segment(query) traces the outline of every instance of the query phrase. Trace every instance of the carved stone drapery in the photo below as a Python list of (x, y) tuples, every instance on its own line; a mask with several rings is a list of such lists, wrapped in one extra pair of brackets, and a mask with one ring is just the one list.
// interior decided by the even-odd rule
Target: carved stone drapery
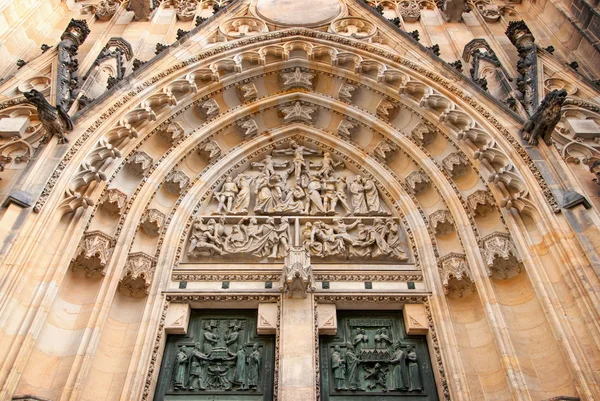
[(412, 192), (417, 196), (422, 194), (426, 192), (431, 186), (431, 182), (429, 178), (426, 173), (421, 170), (415, 170), (408, 175), (405, 180), (405, 183)]
[(147, 209), (143, 214), (140, 223), (140, 227), (145, 234), (152, 236), (158, 236), (160, 230), (163, 226), (166, 219), (165, 214), (156, 209)]
[(153, 158), (145, 152), (141, 151), (137, 151), (131, 156), (127, 162), (127, 167), (129, 171), (134, 175), (140, 177), (144, 175), (153, 164)]
[(305, 104), (299, 101), (297, 101), (294, 103), (280, 106), (279, 110), (281, 115), (283, 116), (283, 123), (300, 122), (305, 122), (311, 124), (316, 120), (318, 113), (318, 109), (316, 106)]
[(521, 273), (522, 267), (517, 255), (515, 247), (509, 234), (504, 233), (494, 232), (481, 239), (482, 246), (481, 253), (488, 269), (491, 277), (497, 279), (509, 279)]
[(469, 170), (469, 165), (461, 153), (457, 152), (454, 152), (445, 157), (442, 161), (442, 164), (445, 170), (455, 179), (459, 178), (465, 175)]
[(77, 248), (76, 255), (72, 260), (71, 267), (73, 271), (83, 270), (88, 278), (99, 275), (105, 275), (105, 268), (113, 252), (114, 245), (114, 241), (112, 237), (100, 231), (92, 231), (84, 234), (82, 241)]
[(123, 209), (127, 201), (127, 195), (116, 188), (112, 188), (107, 190), (102, 199), (101, 202), (102, 209), (114, 215), (119, 215)]
[(118, 286), (120, 292), (125, 295), (135, 297), (143, 297), (147, 295), (153, 278), (155, 267), (155, 259), (152, 257), (142, 252), (136, 252), (128, 255), (127, 261)]
[(180, 195), (185, 188), (189, 185), (190, 179), (183, 171), (177, 170), (173, 170), (166, 176), (164, 185), (168, 192), (176, 195)]
[(421, 146), (426, 147), (434, 141), (436, 135), (435, 130), (431, 129), (425, 123), (420, 123), (412, 129), (411, 135), (414, 141)]
[(474, 215), (481, 217), (484, 217), (494, 212), (495, 208), (495, 204), (494, 200), (492, 196), (488, 191), (484, 190), (478, 190), (473, 193), (467, 197), (467, 201)]
[(279, 76), (281, 87), (284, 90), (299, 88), (309, 90), (313, 89), (315, 75), (311, 73), (303, 71), (299, 66), (292, 72), (282, 72)]
[(429, 221), (431, 228), (435, 231), (436, 235), (440, 236), (444, 236), (452, 233), (455, 229), (453, 219), (451, 213), (447, 210), (437, 210), (429, 216)]
[(453, 297), (462, 297), (471, 293), (475, 290), (473, 278), (464, 254), (451, 253), (444, 256), (439, 259), (439, 267), (441, 280), (446, 294)]

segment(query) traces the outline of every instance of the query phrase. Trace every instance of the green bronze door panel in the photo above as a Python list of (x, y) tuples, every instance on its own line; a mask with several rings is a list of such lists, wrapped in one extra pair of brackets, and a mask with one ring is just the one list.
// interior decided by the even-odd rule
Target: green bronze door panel
[(154, 401), (272, 401), (273, 395), (274, 336), (257, 336), (256, 331), (257, 311), (193, 310), (191, 316), (187, 335), (168, 335)]
[(338, 334), (334, 336), (320, 336), (321, 394), (322, 401), (342, 401), (346, 400), (367, 401), (383, 400), (422, 401), (439, 401), (432, 370), (425, 336), (407, 336), (405, 330), (401, 312), (349, 311), (339, 311), (337, 316), (338, 320)]

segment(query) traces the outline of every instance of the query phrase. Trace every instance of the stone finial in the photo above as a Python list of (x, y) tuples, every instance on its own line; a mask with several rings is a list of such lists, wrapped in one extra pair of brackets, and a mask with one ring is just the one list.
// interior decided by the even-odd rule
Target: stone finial
[(350, 140), (358, 128), (358, 123), (356, 123), (346, 118), (346, 119), (341, 120), (338, 126), (338, 134), (343, 137)]
[(396, 109), (396, 107), (391, 101), (384, 99), (379, 102), (379, 103), (376, 110), (376, 113), (379, 117), (389, 121), (390, 120), (394, 117)]
[(345, 82), (343, 83), (342, 83), (338, 91), (338, 98), (341, 100), (346, 101), (351, 103), (352, 102), (355, 95), (355, 93), (358, 88), (357, 86)]
[(425, 123), (419, 123), (412, 129), (411, 136), (416, 143), (421, 146), (426, 147), (434, 141), (436, 134), (436, 132), (428, 127)]
[(252, 83), (247, 83), (249, 84), (240, 85), (236, 87), (236, 92), (239, 99), (243, 102), (247, 102), (252, 101), (257, 99), (258, 94), (256, 86)]
[(116, 215), (120, 215), (127, 201), (127, 195), (116, 188), (112, 188), (107, 190), (101, 200), (101, 205), (102, 209), (106, 211), (110, 214)]
[(439, 259), (439, 268), (442, 284), (447, 295), (459, 298), (474, 292), (475, 288), (471, 271), (470, 271), (465, 254), (451, 253), (444, 256)]
[(210, 162), (211, 162), (218, 158), (222, 154), (222, 150), (217, 142), (213, 140), (214, 141), (210, 141), (203, 145), (199, 148), (198, 153), (207, 157), (209, 161)]
[(279, 75), (280, 83), (283, 90), (287, 90), (295, 88), (301, 88), (309, 90), (313, 90), (313, 80), (315, 75), (307, 72), (303, 72), (300, 67), (296, 67), (293, 72), (284, 72)]
[(426, 173), (421, 170), (415, 170), (408, 175), (405, 180), (405, 183), (413, 193), (415, 195), (420, 195), (426, 192), (431, 186), (431, 182), (429, 178)]
[(188, 186), (190, 182), (190, 178), (182, 171), (178, 170), (173, 170), (168, 173), (165, 179), (165, 187), (167, 191), (175, 195), (180, 195), (184, 189)]
[(71, 264), (71, 270), (75, 271), (79, 270), (83, 270), (88, 278), (97, 275), (105, 275), (105, 267), (113, 253), (114, 241), (112, 237), (100, 231), (92, 231), (85, 233), (83, 238), (76, 251), (76, 255)]
[(442, 164), (444, 168), (454, 179), (459, 178), (465, 175), (469, 170), (469, 164), (460, 152), (455, 152), (450, 154), (442, 160)]
[(494, 200), (492, 196), (488, 191), (484, 190), (478, 190), (473, 193), (467, 197), (467, 202), (475, 216), (484, 217), (494, 212), (495, 208), (495, 204)]
[(195, 109), (198, 114), (204, 119), (210, 119), (219, 115), (220, 111), (220, 107), (214, 98), (208, 100), (195, 105)]
[(247, 119), (245, 120), (241, 120), (237, 122), (237, 126), (239, 131), (243, 135), (244, 139), (248, 139), (253, 137), (258, 134), (258, 126), (255, 120), (253, 119)]
[(437, 210), (429, 216), (429, 222), (431, 227), (435, 232), (435, 234), (439, 236), (443, 236), (447, 235), (451, 233), (455, 230), (451, 213), (447, 210)]
[(165, 214), (156, 209), (148, 209), (143, 213), (140, 224), (140, 228), (148, 235), (153, 236), (158, 236), (160, 230), (163, 226), (166, 219)]
[(522, 267), (517, 255), (516, 249), (509, 234), (497, 232), (495, 232), (486, 236), (481, 240), (482, 246), (481, 252), (491, 277), (497, 279), (509, 279), (521, 273)]
[(373, 156), (381, 161), (385, 163), (390, 162), (393, 158), (398, 149), (394, 143), (389, 143), (385, 141), (380, 141), (376, 146), (373, 151)]
[(160, 136), (171, 144), (176, 143), (179, 139), (183, 137), (185, 131), (181, 122), (175, 121), (169, 124), (166, 128), (160, 131)]
[(318, 107), (310, 105), (301, 103), (300, 101), (297, 101), (291, 105), (285, 105), (280, 107), (279, 110), (283, 118), (284, 123), (296, 122), (301, 121), (299, 122), (313, 123), (317, 116), (318, 112)]
[(152, 157), (145, 152), (141, 151), (136, 151), (138, 152), (133, 153), (127, 162), (127, 168), (129, 172), (136, 176), (140, 177), (144, 175), (149, 169), (153, 165), (153, 161)]
[(143, 297), (147, 295), (153, 278), (155, 267), (155, 259), (152, 257), (142, 252), (137, 252), (129, 254), (129, 255), (118, 286), (120, 292), (125, 295), (135, 297)]

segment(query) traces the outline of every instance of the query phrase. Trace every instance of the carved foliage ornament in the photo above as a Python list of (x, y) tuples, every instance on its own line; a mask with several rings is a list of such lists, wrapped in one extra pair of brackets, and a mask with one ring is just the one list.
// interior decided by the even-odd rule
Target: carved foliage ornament
[(313, 90), (313, 82), (315, 75), (308, 72), (304, 72), (299, 66), (292, 72), (284, 72), (279, 75), (281, 86), (283, 90), (287, 90), (296, 88), (300, 88), (308, 90)]
[(156, 209), (147, 209), (143, 214), (141, 219), (140, 226), (143, 231), (148, 235), (153, 236), (158, 236), (160, 229), (162, 228), (166, 218), (165, 214)]
[(444, 256), (439, 259), (439, 267), (440, 275), (445, 292), (447, 295), (455, 297), (462, 297), (471, 293), (475, 290), (473, 278), (464, 254), (451, 253)]
[(420, 195), (426, 192), (431, 186), (431, 182), (429, 178), (426, 173), (421, 170), (415, 170), (408, 175), (405, 180), (406, 185), (410, 188), (415, 195)]
[(111, 188), (106, 191), (101, 201), (102, 208), (111, 214), (120, 214), (124, 207), (127, 201), (127, 195), (119, 190), (115, 188)]
[(419, 3), (414, 0), (403, 0), (398, 5), (398, 9), (401, 15), (404, 22), (417, 22), (420, 18), (420, 13), (421, 9)]
[(467, 201), (473, 213), (477, 216), (484, 217), (494, 212), (495, 208), (495, 204), (494, 200), (492, 196), (488, 191), (484, 190), (479, 190), (468, 196)]
[(517, 275), (521, 272), (522, 268), (521, 264), (517, 256), (516, 250), (509, 234), (496, 232), (483, 237), (481, 241), (483, 246), (481, 250), (482, 256), (492, 278), (503, 279), (511, 278)]
[(455, 230), (452, 216), (450, 212), (446, 210), (439, 210), (429, 215), (429, 220), (431, 228), (435, 231), (436, 235), (441, 236), (447, 235), (451, 233)]

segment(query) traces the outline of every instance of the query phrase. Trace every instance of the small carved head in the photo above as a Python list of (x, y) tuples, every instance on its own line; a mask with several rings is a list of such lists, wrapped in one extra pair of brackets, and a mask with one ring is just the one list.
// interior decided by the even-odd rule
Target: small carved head
[(30, 91), (26, 92), (23, 93), (25, 98), (30, 102), (34, 104), (35, 105), (40, 105), (46, 103), (46, 101), (43, 94), (35, 89), (31, 89)]

